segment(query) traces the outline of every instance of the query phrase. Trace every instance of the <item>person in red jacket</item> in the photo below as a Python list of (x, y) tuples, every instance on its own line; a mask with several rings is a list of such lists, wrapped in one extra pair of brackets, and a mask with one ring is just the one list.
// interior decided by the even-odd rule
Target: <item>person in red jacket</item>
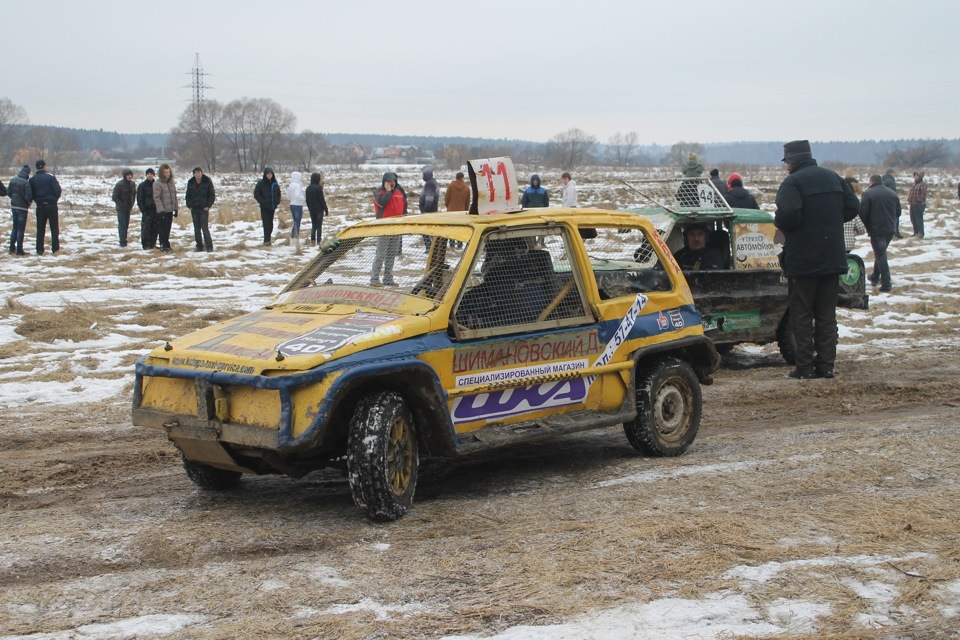
[[(407, 206), (406, 192), (397, 183), (397, 174), (392, 172), (386, 172), (383, 176), (381, 188), (373, 192), (375, 211), (377, 219), (387, 218), (405, 215)], [(375, 287), (395, 285), (392, 272), (395, 260), (401, 249), (401, 236), (383, 236), (378, 239), (377, 249), (370, 278), (370, 285)], [(380, 283), (380, 274), (382, 268), (384, 282)]]

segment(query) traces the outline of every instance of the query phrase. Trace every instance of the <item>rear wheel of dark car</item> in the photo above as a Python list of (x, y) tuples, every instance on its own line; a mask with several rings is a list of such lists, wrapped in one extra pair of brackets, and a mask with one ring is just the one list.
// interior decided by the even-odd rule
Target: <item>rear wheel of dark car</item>
[(702, 409), (702, 397), (700, 385), (695, 373), (689, 364), (676, 358), (666, 357), (652, 362), (640, 364), (636, 375), (636, 391), (637, 417), (632, 421), (624, 423), (624, 430), (630, 444), (639, 452), (655, 456), (677, 456), (686, 451), (695, 439), (700, 424)]
[(200, 487), (205, 489), (218, 490), (225, 490), (234, 488), (239, 484), (242, 474), (241, 472), (216, 468), (205, 464), (193, 461), (183, 456), (183, 465), (190, 480)]
[(347, 456), (348, 477), (354, 503), (371, 519), (379, 521), (391, 521), (402, 517), (412, 504), (417, 479), (418, 461), (418, 450), (412, 415), (402, 396), (394, 392), (377, 392), (363, 397), (357, 404), (350, 426)]
[(795, 353), (796, 351), (794, 335), (790, 325), (789, 312), (787, 310), (782, 318), (776, 332), (776, 338), (780, 352), (786, 363), (791, 365), (795, 364)]

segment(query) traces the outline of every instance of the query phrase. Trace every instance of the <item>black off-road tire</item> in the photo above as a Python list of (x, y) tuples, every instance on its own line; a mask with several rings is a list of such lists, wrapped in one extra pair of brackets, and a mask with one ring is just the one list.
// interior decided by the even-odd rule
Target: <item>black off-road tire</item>
[(666, 357), (649, 362), (640, 362), (636, 377), (636, 392), (637, 415), (633, 421), (623, 423), (624, 431), (629, 442), (640, 453), (660, 457), (680, 456), (693, 443), (700, 425), (702, 410), (702, 396), (700, 384), (693, 369), (685, 362), (673, 357)]
[(227, 490), (236, 488), (240, 481), (242, 474), (241, 472), (216, 468), (203, 463), (192, 461), (183, 456), (183, 466), (190, 480), (203, 489), (214, 490)]
[(348, 478), (354, 503), (370, 518), (377, 521), (393, 521), (403, 516), (412, 504), (417, 480), (418, 450), (412, 415), (401, 395), (389, 391), (369, 394), (358, 401), (350, 426), (347, 453)]
[(786, 311), (778, 326), (776, 333), (776, 338), (781, 355), (786, 363), (790, 365), (794, 365), (796, 361), (795, 357), (796, 349), (796, 345), (794, 335), (790, 325), (789, 311)]

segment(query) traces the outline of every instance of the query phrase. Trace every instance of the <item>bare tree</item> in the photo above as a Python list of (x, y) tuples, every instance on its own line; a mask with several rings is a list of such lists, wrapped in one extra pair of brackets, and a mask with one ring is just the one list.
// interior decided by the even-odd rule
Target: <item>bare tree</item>
[(703, 155), (705, 147), (700, 143), (680, 141), (671, 146), (671, 148), (665, 158), (665, 162), (667, 166), (681, 167), (687, 160), (690, 153), (694, 153), (698, 155)]
[(298, 135), (294, 135), (290, 137), (290, 152), (294, 165), (303, 171), (311, 171), (313, 166), (324, 154), (329, 145), (328, 141), (322, 134), (316, 133), (310, 130), (305, 130)]
[(626, 134), (618, 132), (609, 138), (608, 142), (608, 146), (612, 152), (614, 161), (617, 166), (624, 167), (629, 165), (631, 155), (637, 146), (639, 137), (637, 132), (630, 132)]
[(251, 101), (251, 108), (248, 112), (252, 133), (252, 148), (254, 152), (252, 170), (261, 170), (269, 160), (273, 147), (295, 128), (297, 119), (293, 112), (283, 107), (271, 99), (263, 98), (256, 98)]
[(179, 117), (178, 125), (171, 130), (182, 157), (189, 158), (196, 158), (199, 163), (206, 166), (208, 171), (215, 172), (221, 155), (221, 150), (224, 115), (224, 106), (216, 100), (203, 100), (199, 104), (191, 103)]
[(231, 101), (224, 108), (223, 119), (224, 135), (226, 139), (237, 164), (237, 171), (247, 171), (250, 167), (250, 151), (252, 143), (252, 127), (248, 116), (249, 106), (249, 100), (245, 98)]
[(79, 141), (75, 133), (67, 129), (58, 127), (52, 129), (50, 138), (49, 155), (49, 159), (52, 165), (54, 173), (57, 173), (62, 163), (79, 150), (80, 146)]
[(573, 128), (553, 136), (546, 144), (546, 157), (548, 162), (564, 170), (572, 170), (590, 161), (591, 157), (591, 152), (597, 142), (596, 138), (577, 128)]
[(49, 127), (41, 126), (29, 128), (23, 135), (22, 141), (28, 153), (36, 159), (45, 159), (51, 142), (52, 132)]
[(8, 163), (15, 153), (19, 137), (20, 128), (29, 122), (26, 111), (20, 106), (14, 103), (9, 98), (4, 97), (0, 99), (0, 166), (6, 167)]
[(916, 145), (907, 149), (901, 149), (895, 148), (884, 157), (884, 163), (888, 166), (897, 166), (915, 169), (933, 165), (946, 166), (952, 155), (943, 141), (919, 141)]

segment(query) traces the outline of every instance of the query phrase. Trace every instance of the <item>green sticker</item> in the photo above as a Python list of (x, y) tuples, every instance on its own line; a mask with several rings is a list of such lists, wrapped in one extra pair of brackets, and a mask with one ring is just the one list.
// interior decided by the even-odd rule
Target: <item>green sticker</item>
[(841, 275), (841, 281), (848, 286), (853, 286), (860, 280), (861, 274), (861, 270), (857, 261), (848, 257), (847, 262), (848, 270), (845, 274)]
[(716, 330), (725, 331), (729, 331), (753, 328), (758, 328), (761, 326), (759, 309), (754, 311), (729, 312), (725, 312), (721, 315), (712, 316), (703, 319), (703, 325), (704, 331)]

